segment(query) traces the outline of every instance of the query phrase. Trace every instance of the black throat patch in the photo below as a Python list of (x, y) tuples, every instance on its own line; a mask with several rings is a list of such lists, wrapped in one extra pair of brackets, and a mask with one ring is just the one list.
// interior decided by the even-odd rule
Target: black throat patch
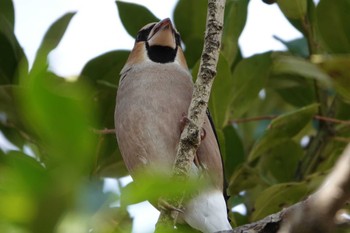
[(177, 51), (177, 47), (174, 49), (170, 47), (166, 46), (161, 46), (157, 45), (151, 46), (150, 47), (148, 43), (146, 43), (146, 47), (148, 56), (153, 62), (162, 63), (166, 63), (173, 62), (175, 59)]

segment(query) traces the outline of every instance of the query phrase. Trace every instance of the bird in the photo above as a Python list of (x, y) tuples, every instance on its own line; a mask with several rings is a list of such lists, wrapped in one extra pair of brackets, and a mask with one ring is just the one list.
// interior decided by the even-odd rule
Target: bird
[[(125, 164), (132, 177), (141, 169), (146, 168), (152, 171), (162, 171), (171, 176), (178, 144), (182, 130), (181, 123), (188, 111), (194, 86), (181, 45), (180, 35), (168, 17), (158, 22), (149, 23), (140, 29), (136, 37), (134, 45), (124, 66), (121, 71), (116, 98), (116, 105), (114, 117), (117, 143)], [(207, 114), (203, 127), (204, 137), (197, 151), (195, 158), (192, 163), (190, 173), (199, 176), (205, 174), (210, 181), (207, 187), (200, 190), (184, 203), (184, 209), (179, 213), (179, 217), (192, 227), (202, 232), (214, 232), (232, 229), (228, 217), (226, 201), (226, 186), (224, 180), (223, 164), (215, 131), (211, 120)]]

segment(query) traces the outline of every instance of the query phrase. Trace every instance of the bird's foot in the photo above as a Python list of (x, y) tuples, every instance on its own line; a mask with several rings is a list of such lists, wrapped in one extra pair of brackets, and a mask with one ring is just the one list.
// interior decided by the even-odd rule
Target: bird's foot
[(180, 131), (182, 132), (184, 129), (187, 123), (189, 123), (189, 121), (190, 121), (185, 112), (183, 112), (180, 120)]
[(201, 132), (200, 130), (200, 134), (201, 140), (204, 140), (206, 136), (206, 131), (202, 126)]

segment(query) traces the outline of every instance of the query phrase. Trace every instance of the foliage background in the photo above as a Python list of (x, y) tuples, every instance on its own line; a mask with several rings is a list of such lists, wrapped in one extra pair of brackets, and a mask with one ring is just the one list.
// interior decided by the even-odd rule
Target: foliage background
[[(292, 25), (302, 33), (305, 37), (291, 41), (281, 41), (288, 47), (288, 51), (270, 52), (242, 58), (237, 41), (246, 23), (248, 0), (227, 0), (223, 41), (217, 76), (209, 105), (218, 133), (226, 169), (231, 197), (229, 207), (244, 204), (247, 209), (247, 215), (231, 212), (234, 217), (233, 225), (240, 225), (260, 219), (304, 198), (316, 188), (331, 168), (350, 138), (349, 118), (350, 114), (350, 35), (349, 18), (350, 0), (340, 0), (334, 5), (331, 0), (321, 0), (317, 7), (312, 0), (276, 1), (279, 6)], [(69, 81), (48, 70), (47, 56), (59, 43), (74, 13), (67, 13), (55, 22), (45, 34), (32, 66), (29, 71), (27, 59), (14, 33), (14, 8), (11, 0), (3, 0), (0, 4), (0, 125), (2, 133), (18, 148), (30, 148), (34, 155), (29, 156), (28, 150), (0, 152), (0, 232), (96, 232), (130, 232), (132, 220), (126, 210), (127, 205), (149, 198), (155, 199), (164, 185), (164, 180), (152, 179), (137, 188), (132, 184), (122, 189), (121, 194), (103, 193), (101, 177), (121, 177), (127, 175), (113, 134), (104, 134), (95, 129), (112, 129), (115, 98), (119, 72), (127, 57), (129, 51), (111, 51), (87, 62), (77, 81)], [(206, 13), (206, 1), (179, 0), (174, 12), (174, 22), (181, 34), (189, 67), (195, 75), (202, 47)], [(147, 8), (129, 3), (117, 2), (120, 17), (128, 33), (133, 36), (146, 22), (159, 21)], [(167, 186), (169, 193), (174, 192), (178, 186)]]

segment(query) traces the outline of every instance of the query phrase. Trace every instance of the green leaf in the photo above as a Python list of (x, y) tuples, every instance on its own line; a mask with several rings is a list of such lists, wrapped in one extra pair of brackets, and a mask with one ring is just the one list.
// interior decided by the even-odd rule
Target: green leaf
[(245, 0), (230, 0), (226, 2), (225, 11), (224, 28), (223, 32), (222, 39), (221, 51), (226, 58), (230, 65), (233, 63), (238, 52), (238, 40), (241, 33), (245, 25), (247, 17), (247, 9), (249, 1)]
[(176, 26), (178, 30), (181, 34), (182, 40), (186, 43), (189, 38), (203, 38), (205, 30), (206, 16), (207, 3), (205, 1), (187, 0), (180, 0), (176, 6), (174, 13), (174, 19)]
[(301, 108), (293, 112), (287, 113), (276, 118), (277, 119), (272, 120), (270, 125), (261, 138), (256, 142), (249, 155), (247, 159), (251, 162), (261, 156), (261, 154), (265, 153), (272, 148), (276, 146), (289, 140), (302, 130), (312, 119), (316, 113), (318, 109), (318, 104), (314, 104)]
[(8, 20), (4, 18), (4, 16), (0, 14), (0, 84), (12, 84), (17, 82), (19, 73), (21, 69), (27, 72), (28, 66), (27, 60), (21, 47), (19, 44)]
[(182, 180), (171, 179), (168, 175), (160, 172), (156, 173), (143, 170), (134, 176), (133, 175), (135, 181), (129, 184), (122, 189), (121, 198), (121, 205), (123, 206), (133, 204), (144, 201), (148, 200), (153, 204), (157, 204), (160, 197), (174, 198), (181, 196), (184, 192), (189, 196), (190, 196), (197, 192), (199, 188), (204, 188), (207, 183), (205, 179), (198, 179), (198, 177), (194, 179), (190, 179), (185, 182)]
[(221, 151), (224, 151), (223, 156), (225, 171), (225, 177), (231, 177), (231, 176), (238, 166), (244, 162), (245, 158), (245, 153), (242, 140), (235, 129), (232, 125), (228, 125), (223, 129), (224, 139), (224, 143), (220, 143), (221, 149)]
[(20, 117), (18, 111), (18, 105), (15, 98), (15, 93), (21, 91), (20, 87), (19, 87), (15, 85), (1, 85), (0, 88), (0, 113), (5, 114), (6, 120), (18, 126), (19, 120), (20, 122)]
[(350, 6), (350, 0), (338, 0), (335, 5), (333, 0), (322, 0), (317, 6), (316, 10), (316, 14), (318, 23), (318, 28), (325, 46), (333, 53), (350, 53), (350, 26), (348, 22), (350, 22), (350, 16), (349, 12)]
[(214, 83), (212, 87), (210, 99), (208, 105), (216, 127), (221, 129), (225, 127), (228, 123), (230, 112), (230, 106), (232, 101), (233, 93), (232, 89), (233, 85), (233, 80), (230, 71), (230, 67), (224, 56), (220, 56), (217, 67), (217, 74)]
[[(114, 129), (114, 121), (115, 99), (119, 78), (119, 74), (126, 61), (130, 51), (111, 51), (89, 61), (84, 67), (79, 80), (88, 81), (94, 89), (93, 94), (91, 97), (92, 104), (96, 106), (98, 109), (99, 118), (98, 129)], [(94, 169), (94, 174), (99, 176), (108, 177), (120, 177), (128, 174), (122, 160), (115, 138), (115, 134), (109, 134), (107, 135), (100, 135), (99, 140), (99, 146), (96, 152), (97, 160)]]
[(263, 218), (268, 215), (280, 211), (283, 207), (287, 207), (299, 201), (307, 195), (307, 187), (305, 183), (284, 183), (282, 184), (278, 184), (270, 187), (265, 190), (257, 197), (254, 208), (255, 210), (252, 215), (252, 221), (256, 221)]
[(287, 18), (294, 19), (302, 19), (305, 17), (307, 10), (307, 0), (295, 0), (291, 1), (287, 0), (277, 0), (278, 5), (281, 10)]
[(1, 131), (10, 142), (18, 147), (18, 148), (22, 148), (25, 142), (29, 139), (25, 137), (32, 137), (26, 126), (20, 113), (20, 108), (17, 97), (20, 92), (24, 90), (16, 85), (0, 85), (0, 112), (2, 116), (2, 121), (1, 119), (0, 127)]
[(312, 61), (318, 64), (321, 68), (323, 70), (330, 76), (333, 82), (335, 90), (341, 95), (344, 100), (350, 103), (350, 55), (341, 55), (325, 56), (317, 55), (312, 57)]
[(47, 174), (43, 166), (33, 158), (26, 155), (18, 151), (12, 151), (5, 155), (0, 151), (0, 175), (3, 179), (0, 179), (0, 201), (2, 208), (0, 208), (0, 218), (10, 223), (12, 222), (21, 223), (30, 223), (36, 214), (36, 198), (40, 197), (47, 180)]
[(298, 107), (302, 107), (311, 104), (316, 101), (315, 100), (314, 87), (310, 81), (298, 76), (292, 75), (275, 75), (271, 76), (269, 82), (268, 86), (275, 90), (283, 99), (283, 100), (292, 105)]
[(92, 158), (96, 149), (94, 148), (96, 139), (90, 127), (95, 127), (94, 109), (87, 100), (90, 93), (86, 86), (81, 83), (77, 83), (69, 82), (49, 72), (43, 71), (42, 72), (33, 74), (27, 79), (23, 81), (24, 90), (21, 96), (22, 115), (24, 116), (27, 124), (36, 134), (40, 136), (38, 144), (45, 148), (45, 153), (50, 155), (48, 156), (46, 166), (59, 166), (62, 171), (73, 183), (74, 177), (77, 178), (91, 166)]
[[(203, 39), (198, 37), (194, 37), (196, 38), (191, 38), (187, 40), (186, 45), (186, 50), (184, 51), (188, 67), (191, 69), (196, 69), (194, 68), (197, 63), (199, 64), (199, 60), (201, 56), (201, 54), (203, 47)], [(196, 73), (194, 77), (196, 77), (197, 73)]]
[(262, 176), (269, 183), (273, 184), (278, 183), (289, 182), (294, 180), (297, 168), (300, 160), (303, 155), (303, 151), (299, 144), (291, 140), (287, 140), (277, 145), (269, 150), (261, 156), (258, 167)]
[(185, 54), (187, 61), (189, 67), (192, 67), (199, 60), (203, 46), (204, 37), (206, 20), (207, 1), (185, 0), (179, 0), (179, 1), (175, 8), (174, 13), (174, 21), (177, 28), (185, 45)]
[(39, 191), (42, 187), (43, 183), (39, 183), (44, 181), (46, 171), (44, 167), (35, 159), (19, 151), (10, 151), (5, 157), (5, 163), (13, 169), (19, 175), (21, 180), (22, 180), (23, 184), (22, 188), (26, 189), (33, 194)]
[(47, 61), (47, 57), (50, 52), (55, 48), (56, 48), (59, 43), (61, 40), (72, 18), (75, 14), (74, 12), (70, 13), (67, 13), (54, 22), (50, 27), (46, 33), (37, 52), (33, 65), (32, 72), (34, 70), (38, 72), (42, 69), (47, 67), (45, 67)]
[(81, 78), (92, 82), (93, 85), (99, 85), (106, 86), (104, 82), (108, 82), (111, 85), (117, 87), (119, 79), (119, 75), (122, 68), (126, 62), (130, 51), (111, 51), (94, 58), (87, 63), (84, 67), (81, 73)]
[(230, 178), (229, 183), (229, 192), (232, 196), (236, 195), (243, 190), (251, 189), (252, 188), (264, 183), (258, 173), (257, 169), (251, 167), (245, 164), (243, 164), (243, 165), (237, 168), (234, 173)]
[(233, 100), (231, 106), (235, 119), (243, 115), (250, 107), (253, 102), (258, 98), (258, 93), (263, 89), (268, 78), (270, 73), (271, 67), (271, 53), (265, 53), (263, 54), (259, 54), (243, 60), (239, 63), (234, 71), (233, 76), (233, 86), (232, 90), (233, 94)]
[(122, 22), (124, 27), (131, 37), (135, 38), (139, 30), (144, 26), (149, 23), (156, 22), (160, 21), (157, 17), (146, 8), (144, 6), (136, 4), (124, 2), (117, 0), (116, 2), (120, 18)]
[(275, 39), (279, 41), (287, 47), (289, 52), (293, 53), (292, 54), (306, 58), (309, 56), (309, 51), (307, 41), (304, 37), (296, 39), (290, 41), (286, 41), (282, 39), (277, 36), (274, 36)]
[(311, 78), (321, 82), (322, 83), (327, 86), (331, 85), (330, 84), (330, 79), (328, 75), (324, 72), (316, 65), (304, 59), (296, 57), (284, 55), (277, 54), (274, 56), (273, 63), (273, 70), (272, 70), (274, 74), (287, 74), (298, 75), (305, 78)]
[(3, 16), (8, 22), (12, 30), (13, 32), (14, 30), (15, 21), (14, 12), (14, 8), (12, 0), (1, 0), (0, 3), (0, 18)]

